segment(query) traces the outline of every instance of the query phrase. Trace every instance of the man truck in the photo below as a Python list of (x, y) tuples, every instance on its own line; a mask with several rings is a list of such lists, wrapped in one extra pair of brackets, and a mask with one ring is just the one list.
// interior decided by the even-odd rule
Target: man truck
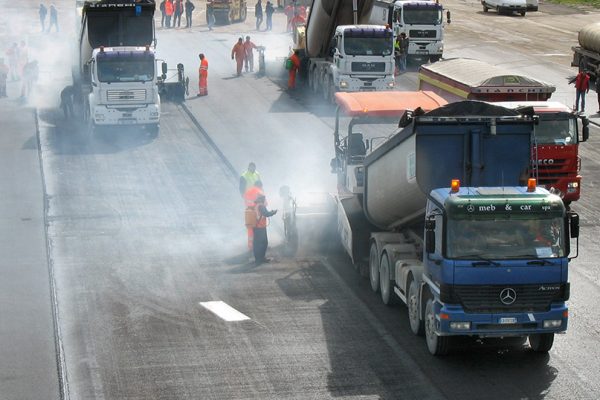
[(160, 93), (167, 93), (174, 98), (182, 99), (185, 92), (185, 80), (183, 76), (183, 64), (178, 66), (178, 82), (166, 82), (167, 65), (162, 62), (162, 75), (158, 72), (154, 46), (156, 45), (154, 25), (155, 2), (147, 0), (133, 3), (114, 0), (85, 2), (83, 6), (79, 42), (78, 56), (73, 73), (74, 86), (78, 88), (83, 106), (83, 117), (92, 131), (98, 127), (124, 125), (144, 126), (152, 131), (158, 131), (160, 119)]
[(315, 0), (311, 8), (306, 25), (297, 27), (295, 35), (295, 49), (300, 51), (301, 65), (300, 74), (308, 79), (309, 85), (313, 92), (320, 92), (325, 99), (333, 101), (334, 92), (359, 91), (373, 91), (392, 90), (394, 86), (394, 72), (393, 35), (391, 28), (381, 25), (368, 24), (368, 16), (373, 2), (360, 0), (353, 5), (352, 2)]
[[(537, 352), (548, 352), (552, 346), (555, 334), (567, 330), (569, 289), (568, 272), (571, 239), (578, 237), (579, 219), (575, 213), (567, 211), (561, 199), (529, 179), (523, 187), (522, 171), (528, 168), (532, 133), (535, 117), (520, 114), (516, 111), (486, 103), (470, 101), (449, 104), (426, 112), (418, 109), (406, 112), (400, 120), (400, 129), (375, 149), (356, 132), (361, 123), (368, 123), (370, 115), (380, 117), (378, 93), (370, 93), (374, 100), (362, 98), (359, 111), (352, 93), (337, 93), (336, 100), (342, 110), (338, 115), (354, 115), (345, 137), (341, 139), (338, 120), (334, 131), (336, 157), (331, 166), (341, 179), (337, 197), (339, 234), (346, 250), (355, 264), (367, 262), (372, 290), (379, 292), (385, 305), (400, 300), (407, 305), (410, 328), (416, 335), (424, 335), (431, 355), (445, 355), (456, 342), (457, 337), (511, 337), (528, 338), (531, 348)], [(402, 106), (395, 111), (397, 116), (410, 107)]]
[(567, 205), (580, 198), (581, 179), (580, 172), (581, 162), (578, 152), (579, 143), (587, 140), (589, 136), (589, 121), (587, 117), (576, 113), (561, 103), (548, 100), (555, 90), (554, 86), (527, 76), (515, 74), (514, 72), (477, 60), (464, 58), (455, 58), (421, 66), (419, 73), (419, 89), (424, 90), (432, 90), (449, 101), (469, 99), (494, 102), (513, 109), (531, 107), (539, 117), (539, 123), (535, 125), (532, 139), (530, 175), (535, 178), (548, 189), (559, 193)]
[[(436, 1), (424, 0), (403, 0), (392, 2), (388, 2), (381, 0), (375, 0), (368, 20), (373, 23), (392, 26), (396, 38), (404, 32), (409, 41), (407, 58), (412, 59), (419, 59), (434, 62), (442, 58), (444, 44), (443, 37), (444, 29), (443, 6)], [(450, 12), (446, 11), (446, 22), (450, 23)]]

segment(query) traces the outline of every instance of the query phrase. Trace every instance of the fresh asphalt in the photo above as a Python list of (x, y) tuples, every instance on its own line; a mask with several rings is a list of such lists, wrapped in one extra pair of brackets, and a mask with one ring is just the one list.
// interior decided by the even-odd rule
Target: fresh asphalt
[[(284, 250), (278, 216), (269, 227), (272, 263), (255, 267), (246, 252), (241, 200), (231, 170), (212, 146), (211, 141), (234, 168), (241, 172), (249, 160), (257, 163), (266, 183), (271, 208), (279, 208), (278, 187), (288, 183), (296, 193), (330, 191), (336, 186), (327, 164), (333, 153), (331, 131), (332, 107), (301, 93), (287, 94), (281, 63), (290, 40), (280, 29), (270, 34), (253, 32), (251, 18), (247, 23), (221, 27), (210, 33), (201, 25), (190, 30), (158, 31), (159, 49), (170, 64), (183, 61), (192, 80), (186, 108), (194, 115), (197, 125), (180, 105), (164, 104), (162, 129), (157, 136), (139, 130), (105, 131), (89, 137), (77, 122), (65, 122), (54, 105), (39, 106), (37, 134), (33, 111), (8, 99), (2, 117), (7, 132), (0, 143), (4, 163), (2, 185), (8, 195), (3, 196), (2, 250), (8, 263), (3, 264), (2, 351), (0, 387), (3, 399), (56, 398), (62, 386), (66, 399), (317, 398), (490, 398), (494, 399), (549, 398), (595, 399), (600, 391), (597, 363), (598, 277), (596, 269), (599, 207), (594, 195), (599, 182), (598, 129), (593, 128), (590, 141), (581, 147), (584, 197), (573, 207), (582, 215), (581, 256), (571, 264), (570, 332), (558, 337), (549, 356), (537, 356), (518, 345), (498, 347), (467, 342), (467, 349), (442, 359), (430, 357), (422, 339), (411, 335), (404, 306), (385, 307), (349, 264), (326, 221), (300, 220), (301, 246), (294, 256)], [(565, 80), (574, 71), (566, 63), (571, 36), (531, 46), (532, 38), (575, 29), (564, 8), (549, 7), (524, 18), (482, 14), (477, 2), (449, 2), (454, 18), (447, 37), (447, 56), (471, 56), (509, 65), (558, 85), (556, 98), (570, 105), (574, 97)], [(270, 50), (266, 78), (251, 73), (236, 79), (229, 52), (237, 36), (247, 33)], [(209, 97), (195, 98), (197, 53), (203, 51), (209, 59)], [(223, 301), (251, 319), (229, 323), (199, 305), (207, 301)], [(51, 281), (55, 287), (58, 330), (52, 324)], [(415, 79), (412, 71), (399, 79), (402, 89), (411, 89)], [(598, 16), (574, 13), (571, 18), (594, 20)], [(50, 70), (65, 77), (70, 73), (57, 65)], [(58, 384), (57, 359), (65, 378)], [(56, 357), (57, 342), (65, 352)]]

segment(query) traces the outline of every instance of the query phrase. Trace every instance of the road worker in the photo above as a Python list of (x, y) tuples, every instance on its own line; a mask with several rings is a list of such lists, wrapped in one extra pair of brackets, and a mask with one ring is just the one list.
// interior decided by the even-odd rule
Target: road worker
[(232, 61), (235, 58), (237, 65), (237, 76), (241, 76), (243, 64), (245, 56), (245, 48), (243, 42), (243, 38), (239, 36), (237, 43), (233, 46), (231, 54)]
[(266, 200), (264, 195), (259, 195), (256, 200), (256, 214), (257, 218), (256, 225), (253, 229), (254, 231), (253, 252), (255, 259), (255, 264), (258, 265), (267, 262), (271, 261), (265, 257), (268, 246), (267, 227), (267, 219), (277, 213), (277, 210), (269, 211), (266, 207)]
[(173, 0), (166, 0), (165, 5), (166, 22), (166, 26), (167, 28), (171, 28), (171, 19), (174, 14), (174, 5), (172, 1)]
[(250, 36), (246, 36), (246, 39), (244, 43), (245, 54), (244, 63), (245, 71), (248, 72), (253, 72), (253, 50), (258, 48), (257, 47), (250, 39)]
[(206, 96), (208, 93), (207, 85), (208, 69), (208, 62), (204, 54), (200, 52), (199, 57), (200, 61), (199, 74), (199, 92), (197, 96)]
[[(246, 209), (247, 210), (250, 208), (255, 210), (255, 201), (259, 196), (264, 195), (262, 181), (258, 180), (250, 187), (244, 192), (243, 196)], [(247, 226), (247, 238), (248, 248), (250, 251), (253, 247), (253, 242), (254, 232), (252, 226)]]
[(256, 166), (254, 162), (249, 162), (248, 168), (245, 172), (241, 174), (239, 182), (239, 190), (241, 195), (244, 196), (246, 190), (254, 186), (257, 181), (260, 181), (260, 174), (256, 170)]
[(4, 59), (0, 57), (0, 98), (5, 97), (7, 97), (6, 88), (7, 79), (9, 71), (9, 70), (8, 66), (4, 63)]
[(294, 52), (290, 57), (289, 59), (291, 64), (289, 70), (288, 89), (295, 89), (296, 83), (296, 79), (297, 71), (299, 70), (300, 66), (299, 50), (294, 50)]

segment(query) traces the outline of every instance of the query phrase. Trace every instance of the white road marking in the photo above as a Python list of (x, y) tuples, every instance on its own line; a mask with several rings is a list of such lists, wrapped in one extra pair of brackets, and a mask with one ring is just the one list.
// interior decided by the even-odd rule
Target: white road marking
[(200, 302), (199, 304), (219, 317), (224, 320), (230, 322), (234, 321), (238, 321), (249, 320), (250, 318), (222, 301), (209, 301), (207, 302)]

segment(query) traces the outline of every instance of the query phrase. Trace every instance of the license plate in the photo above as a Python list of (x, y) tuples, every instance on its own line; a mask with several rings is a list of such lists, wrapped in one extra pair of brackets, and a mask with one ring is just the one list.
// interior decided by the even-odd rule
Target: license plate
[(125, 118), (130, 118), (132, 117), (132, 113), (124, 113), (123, 116)]
[(119, 124), (128, 125), (137, 123), (135, 119), (120, 119), (119, 122)]
[(372, 86), (372, 83), (370, 82), (366, 82), (365, 81), (364, 86)]
[(511, 317), (507, 317), (503, 318), (500, 318), (499, 321), (500, 324), (513, 324), (517, 323), (517, 318)]
[(428, 54), (430, 53), (426, 50), (416, 50), (416, 54)]

